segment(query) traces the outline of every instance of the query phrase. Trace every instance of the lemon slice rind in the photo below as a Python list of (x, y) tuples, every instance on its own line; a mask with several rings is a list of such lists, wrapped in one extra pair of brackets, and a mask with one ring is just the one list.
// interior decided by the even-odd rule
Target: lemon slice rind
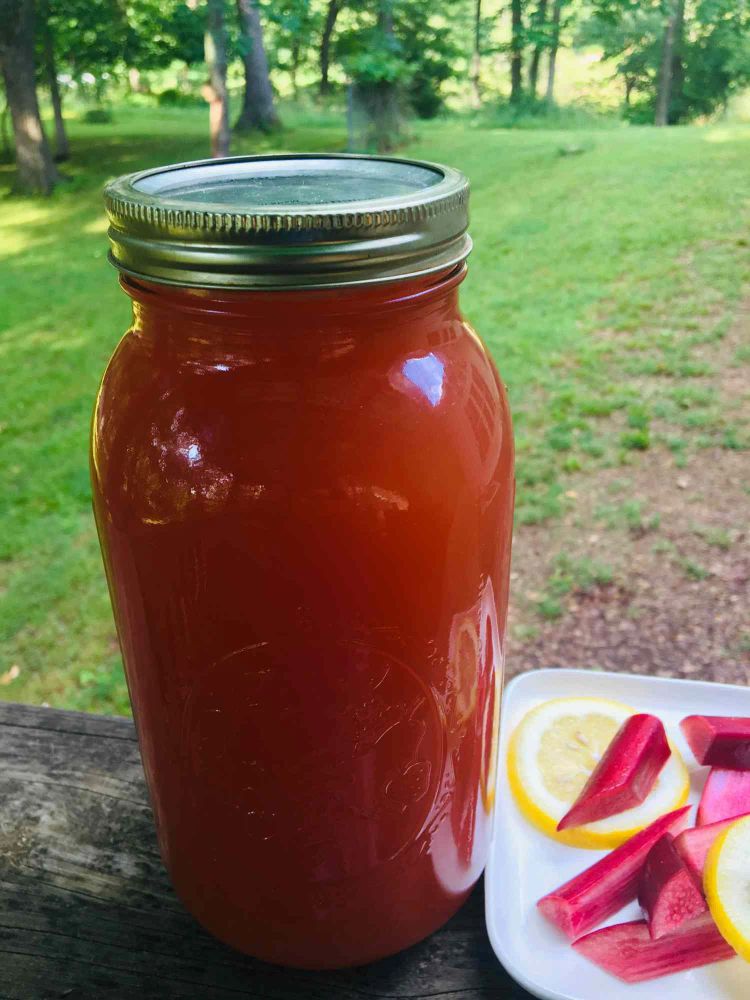
[(730, 946), (746, 960), (750, 962), (750, 869), (750, 817), (742, 817), (726, 829), (717, 839), (709, 850), (704, 871), (704, 888), (711, 913), (720, 932)]
[(552, 699), (537, 706), (526, 714), (511, 736), (507, 759), (507, 774), (513, 796), (523, 814), (536, 828), (555, 841), (575, 847), (599, 850), (616, 848), (663, 815), (681, 807), (687, 802), (690, 785), (688, 771), (676, 748), (671, 744), (672, 753), (649, 796), (638, 806), (594, 823), (557, 832), (557, 824), (570, 807), (575, 797), (565, 800), (554, 795), (545, 784), (536, 764), (542, 737), (547, 727), (564, 712), (568, 715), (592, 713), (613, 720), (613, 733), (635, 710), (626, 704), (593, 697)]

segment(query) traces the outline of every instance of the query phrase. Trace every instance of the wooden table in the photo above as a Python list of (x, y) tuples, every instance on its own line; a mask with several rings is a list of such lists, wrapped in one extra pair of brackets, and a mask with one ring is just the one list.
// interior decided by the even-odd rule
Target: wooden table
[(0, 1000), (229, 1000), (243, 996), (271, 1000), (357, 1000), (361, 998), (447, 998), (451, 1000), (522, 999), (530, 996), (509, 978), (493, 955), (485, 931), (482, 891), (478, 889), (461, 912), (432, 938), (395, 957), (364, 967), (332, 973), (310, 973), (282, 969), (251, 960), (216, 942), (197, 925), (174, 896), (159, 857), (133, 724), (125, 719), (0, 703)]

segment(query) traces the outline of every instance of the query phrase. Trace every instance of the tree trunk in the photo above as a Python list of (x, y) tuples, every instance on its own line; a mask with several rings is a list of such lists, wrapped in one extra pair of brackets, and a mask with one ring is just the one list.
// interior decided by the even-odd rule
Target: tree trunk
[(685, 0), (681, 0), (678, 4), (678, 19), (675, 31), (670, 99), (668, 111), (668, 124), (677, 124), (681, 118), (683, 101), (685, 77), (685, 69), (683, 61), (684, 20), (685, 8)]
[(292, 44), (291, 52), (290, 77), (293, 95), (296, 101), (299, 97), (298, 74), (300, 59), (300, 43), (297, 38)]
[(0, 0), (0, 64), (13, 126), (16, 162), (21, 186), (29, 192), (37, 192), (47, 195), (51, 192), (58, 177), (41, 122), (35, 84), (34, 39), (34, 17), (33, 0)]
[(245, 72), (245, 91), (242, 111), (235, 125), (236, 131), (267, 130), (277, 127), (280, 123), (275, 107), (274, 98), (269, 76), (268, 63), (263, 40), (263, 32), (257, 0), (237, 0), (237, 4), (242, 42), (243, 58)]
[(0, 141), (2, 148), (2, 154), (3, 158), (12, 159), (13, 154), (8, 126), (9, 124), (9, 106), (6, 100), (0, 116)]
[(481, 87), (480, 83), (481, 67), (481, 8), (482, 0), (475, 0), (474, 15), (474, 30), (473, 49), (470, 72), (471, 92), (471, 100), (473, 107), (478, 108), (481, 106)]
[(634, 78), (626, 74), (624, 77), (624, 84), (625, 88), (624, 103), (626, 108), (629, 108), (631, 104), (631, 94), (636, 82)]
[(510, 48), (511, 83), (511, 91), (510, 100), (512, 104), (519, 104), (523, 97), (523, 0), (511, 0), (511, 24), (512, 28)]
[(205, 40), (205, 56), (209, 74), (209, 81), (204, 89), (203, 94), (209, 104), (209, 113), (211, 148), (212, 156), (216, 158), (229, 156), (230, 140), (228, 96), (226, 81), (227, 69), (227, 44), (224, 20), (224, 0), (208, 0)]
[(38, 0), (38, 11), (42, 24), (42, 42), (46, 75), (53, 109), (55, 132), (55, 161), (60, 162), (68, 159), (70, 155), (69, 145), (62, 110), (62, 99), (58, 82), (53, 33), (49, 21), (49, 0)]
[(320, 63), (320, 92), (321, 96), (328, 94), (330, 90), (329, 76), (331, 43), (336, 21), (343, 5), (343, 0), (329, 0), (321, 38), (319, 59)]
[[(371, 91), (371, 113), (374, 127), (377, 151), (383, 153), (391, 152), (398, 142), (401, 126), (396, 87), (392, 81), (382, 80)], [(387, 37), (394, 36), (394, 27), (392, 7), (392, 0), (379, 0), (378, 15), (378, 26)]]
[[(528, 84), (530, 94), (533, 99), (537, 94), (538, 75), (540, 60), (543, 49), (542, 41), (537, 37), (532, 56), (529, 69)], [(533, 26), (537, 34), (541, 32), (546, 22), (548, 0), (539, 0), (533, 19)]]
[(662, 55), (658, 81), (655, 120), (655, 126), (667, 126), (669, 119), (669, 112), (671, 99), (676, 45), (684, 16), (684, 0), (675, 0), (669, 17), (666, 24), (662, 49)]
[(554, 94), (556, 67), (556, 61), (559, 45), (561, 13), (564, 0), (555, 0), (553, 8), (551, 44), (549, 53), (548, 74), (547, 86), (545, 100), (550, 105), (554, 103)]

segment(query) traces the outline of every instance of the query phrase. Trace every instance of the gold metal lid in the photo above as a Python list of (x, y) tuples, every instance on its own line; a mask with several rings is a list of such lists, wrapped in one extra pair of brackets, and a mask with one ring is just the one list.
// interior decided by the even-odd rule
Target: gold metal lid
[(125, 273), (159, 283), (194, 287), (251, 288), (311, 288), (373, 283), (428, 274), (460, 263), (472, 249), (468, 232), (468, 180), (457, 170), (437, 164), (396, 158), (345, 155), (295, 154), (236, 157), (172, 165), (120, 177), (105, 187), (112, 263)]

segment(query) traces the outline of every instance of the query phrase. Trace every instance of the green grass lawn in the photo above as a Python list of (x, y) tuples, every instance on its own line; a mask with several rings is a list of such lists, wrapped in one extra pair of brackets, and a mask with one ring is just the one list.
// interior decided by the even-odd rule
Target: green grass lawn
[[(747, 445), (747, 430), (709, 400), (692, 399), (688, 424), (678, 395), (711, 366), (703, 347), (726, 332), (747, 280), (750, 209), (750, 127), (619, 129), (586, 132), (510, 131), (451, 120), (421, 126), (403, 154), (448, 162), (462, 168), (472, 180), (472, 231), (476, 247), (463, 297), (467, 315), (489, 343), (509, 387), (515, 413), (519, 456), (519, 521), (539, 522), (560, 514), (570, 484), (601, 464), (626, 463), (646, 447), (669, 447), (678, 462), (708, 442), (735, 449)], [(109, 177), (146, 166), (206, 156), (205, 115), (201, 110), (118, 109), (114, 125), (70, 124), (74, 158), (64, 171), (70, 178), (48, 201), (10, 195), (11, 167), (0, 168), (0, 697), (92, 710), (126, 712), (128, 704), (90, 509), (86, 440), (92, 402), (105, 362), (128, 323), (128, 304), (108, 263), (100, 188)], [(286, 131), (235, 150), (341, 150), (345, 143), (344, 123), (333, 116), (313, 119), (288, 111)], [(641, 378), (656, 376), (662, 381), (644, 397)], [(607, 419), (621, 413), (621, 426)]]

